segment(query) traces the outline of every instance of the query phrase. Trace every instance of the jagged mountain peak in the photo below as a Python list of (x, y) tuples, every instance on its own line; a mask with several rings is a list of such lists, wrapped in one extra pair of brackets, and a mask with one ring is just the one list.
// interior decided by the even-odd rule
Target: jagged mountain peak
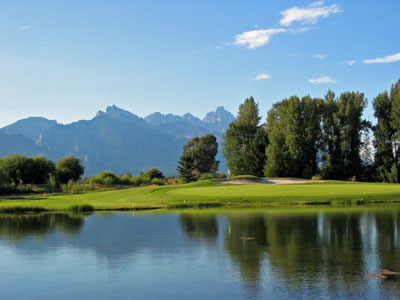
[(211, 124), (215, 125), (218, 129), (225, 131), (229, 126), (229, 125), (235, 118), (232, 113), (228, 112), (223, 106), (219, 106), (215, 111), (207, 113), (205, 117), (203, 118), (203, 122), (208, 123), (206, 124)]
[(225, 106), (218, 106), (216, 110), (217, 114), (219, 112), (227, 112), (225, 108), (223, 107)]
[(134, 114), (126, 110), (120, 108), (115, 105), (111, 105), (113, 106), (107, 106), (105, 112), (101, 111), (101, 110), (97, 112), (95, 118), (102, 118), (102, 117), (119, 120), (137, 120), (141, 119), (141, 118)]
[[(63, 125), (43, 118), (30, 118), (16, 122), (0, 130), (0, 157), (12, 153), (19, 153), (27, 155), (35, 155), (43, 152), (48, 158), (56, 160), (72, 153), (84, 161), (86, 175), (91, 175), (103, 170), (109, 170), (119, 173), (136, 173), (141, 172), (153, 166), (157, 166), (167, 174), (176, 174), (176, 165), (185, 143), (195, 136), (202, 136), (212, 132), (220, 142), (222, 134), (227, 128), (229, 124), (219, 121), (234, 117), (222, 107), (218, 107), (211, 117), (204, 121), (189, 113), (183, 115), (163, 114), (156, 112), (144, 118), (138, 116), (115, 105), (110, 105), (103, 111), (99, 111), (94, 118)], [(25, 138), (16, 136), (18, 134), (25, 136)], [(42, 121), (44, 125), (37, 126)], [(223, 161), (221, 156), (219, 160)]]

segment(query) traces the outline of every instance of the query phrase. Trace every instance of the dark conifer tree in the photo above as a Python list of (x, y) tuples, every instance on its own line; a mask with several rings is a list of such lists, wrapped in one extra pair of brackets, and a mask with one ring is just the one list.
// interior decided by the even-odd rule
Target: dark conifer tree
[[(266, 139), (261, 140), (261, 134), (256, 142), (254, 140), (260, 127), (259, 125), (260, 119), (258, 105), (252, 96), (244, 101), (239, 107), (238, 117), (231, 123), (224, 137), (223, 148), (223, 153), (227, 161), (228, 168), (231, 175), (260, 175), (260, 168), (264, 165), (265, 149), (261, 152), (263, 148), (263, 143), (266, 143)], [(255, 167), (252, 159), (256, 157), (260, 160), (260, 167)]]

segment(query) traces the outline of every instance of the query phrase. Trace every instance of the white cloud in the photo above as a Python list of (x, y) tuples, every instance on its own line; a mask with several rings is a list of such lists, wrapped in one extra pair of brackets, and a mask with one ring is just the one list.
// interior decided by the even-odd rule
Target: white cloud
[(265, 73), (262, 73), (258, 75), (252, 80), (265, 80), (271, 78), (271, 77), (270, 75)]
[(328, 76), (323, 76), (315, 79), (311, 79), (307, 81), (311, 83), (314, 84), (318, 84), (329, 83), (333, 83), (337, 82)]
[(235, 40), (233, 44), (246, 47), (249, 49), (255, 49), (255, 48), (263, 46), (269, 43), (270, 38), (274, 35), (287, 31), (286, 29), (278, 28), (269, 28), (271, 29), (249, 31), (239, 34), (235, 36)]
[(315, 7), (322, 6), (324, 3), (324, 1), (317, 1), (312, 3), (308, 6), (311, 7)]
[(23, 30), (27, 30), (31, 29), (31, 26), (29, 25), (25, 25), (20, 28)]
[(324, 60), (327, 56), (328, 55), (320, 54), (315, 54), (315, 57), (322, 60), (323, 58)]
[(325, 6), (323, 1), (312, 2), (307, 8), (293, 7), (285, 10), (280, 13), (284, 17), (280, 20), (280, 24), (284, 26), (289, 26), (296, 22), (303, 24), (315, 24), (321, 18), (325, 18), (332, 14), (342, 12), (336, 4), (333, 4), (329, 6)]
[(354, 60), (348, 60), (350, 61), (346, 61), (345, 63), (350, 66), (352, 66), (356, 63), (358, 62)]
[(389, 63), (396, 62), (400, 61), (400, 52), (395, 54), (380, 58), (370, 59), (368, 59), (361, 61), (365, 64), (384, 63)]

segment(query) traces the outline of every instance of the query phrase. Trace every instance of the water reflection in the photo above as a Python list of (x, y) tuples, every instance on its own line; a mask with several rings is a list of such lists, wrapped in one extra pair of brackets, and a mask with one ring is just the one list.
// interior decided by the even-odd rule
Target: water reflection
[[(0, 247), (12, 245), (19, 254), (45, 255), (57, 249), (73, 249), (78, 255), (82, 252), (82, 261), (86, 259), (88, 251), (95, 254), (95, 262), (100, 265), (106, 263), (113, 268), (113, 274), (117, 274), (126, 266), (126, 273), (138, 279), (149, 272), (140, 268), (159, 268), (164, 266), (168, 273), (177, 268), (185, 273), (198, 263), (205, 285), (210, 286), (211, 273), (220, 270), (227, 278), (228, 284), (234, 284), (237, 273), (244, 298), (263, 298), (267, 295), (277, 295), (285, 298), (301, 296), (312, 298), (349, 298), (398, 297), (400, 293), (400, 280), (382, 281), (364, 277), (369, 273), (374, 273), (386, 267), (400, 272), (400, 246), (399, 233), (400, 207), (394, 206), (387, 209), (336, 212), (328, 210), (283, 213), (278, 211), (260, 210), (256, 211), (196, 212), (145, 214), (130, 215), (121, 213), (95, 214), (87, 218), (75, 215), (52, 214), (32, 215), (0, 215)], [(181, 281), (201, 275), (181, 275), (175, 271)], [(188, 283), (202, 285), (200, 278)], [(213, 281), (217, 289), (221, 286), (216, 277)], [(25, 248), (29, 248), (28, 253), (20, 250)], [(227, 288), (225, 296), (231, 293)], [(170, 281), (163, 286), (170, 286)]]
[(189, 238), (194, 238), (203, 239), (211, 242), (215, 241), (218, 235), (218, 224), (216, 215), (202, 214), (192, 214), (182, 213), (180, 216), (180, 221), (183, 231), (187, 234)]
[(228, 218), (228, 227), (225, 236), (225, 246), (234, 263), (238, 265), (246, 288), (251, 293), (258, 293), (260, 282), (261, 265), (266, 252), (266, 247), (268, 244), (266, 221), (264, 216), (256, 214), (254, 215), (230, 214)]
[[(263, 212), (265, 213), (250, 213), (236, 212), (227, 214), (228, 225), (224, 234), (224, 243), (226, 252), (241, 274), (242, 283), (247, 293), (247, 298), (257, 298), (267, 281), (271, 281), (271, 275), (276, 284), (282, 284), (295, 295), (307, 287), (307, 289), (323, 291), (327, 297), (338, 298), (352, 298), (356, 292), (362, 290), (371, 294), (377, 293), (370, 279), (365, 278), (366, 274), (376, 272), (384, 268), (388, 268), (400, 271), (400, 242), (398, 238), (400, 211), (390, 209), (378, 212), (356, 212), (334, 213), (328, 212), (286, 214)], [(400, 279), (392, 282), (383, 282), (383, 286), (390, 286), (389, 294), (398, 292), (400, 285)], [(186, 223), (200, 216), (185, 214)], [(191, 226), (191, 235), (195, 234), (196, 226)], [(201, 230), (196, 234), (202, 236)]]
[(56, 231), (68, 235), (72, 236), (79, 232), (83, 225), (83, 217), (79, 215), (57, 214), (47, 214), (21, 215), (17, 214), (15, 215), (0, 215), (0, 239), (7, 239), (15, 241), (19, 241), (30, 237), (43, 238), (47, 235)]

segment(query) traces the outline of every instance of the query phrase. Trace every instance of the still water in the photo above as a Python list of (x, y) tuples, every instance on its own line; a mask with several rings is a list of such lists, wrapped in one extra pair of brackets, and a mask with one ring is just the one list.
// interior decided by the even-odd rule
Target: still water
[(57, 214), (25, 215), (0, 215), (0, 299), (350, 299), (400, 299), (400, 279), (385, 280), (364, 277), (370, 273), (375, 273), (386, 267), (400, 272), (400, 205), (376, 208), (334, 210), (330, 209), (312, 210), (231, 210), (219, 211), (207, 210), (172, 213), (97, 213), (89, 216)]

